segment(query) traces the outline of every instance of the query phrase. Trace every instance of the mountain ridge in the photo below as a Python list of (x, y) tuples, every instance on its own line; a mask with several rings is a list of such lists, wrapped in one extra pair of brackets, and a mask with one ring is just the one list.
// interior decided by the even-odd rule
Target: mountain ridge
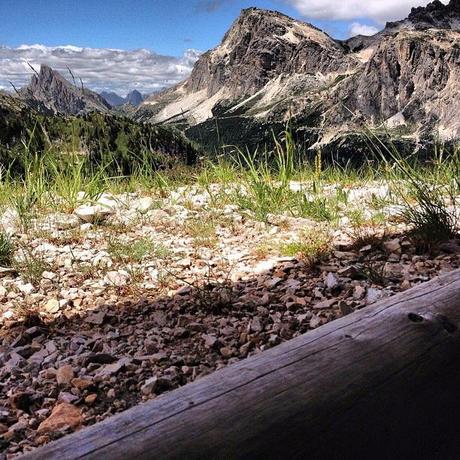
[(121, 106), (125, 104), (129, 104), (135, 107), (139, 106), (143, 102), (144, 96), (137, 90), (135, 89), (128, 92), (128, 94), (124, 97), (118, 95), (117, 93), (104, 91), (100, 93), (100, 96), (104, 98), (112, 107), (116, 107)]
[(454, 116), (459, 109), (459, 84), (460, 58), (456, 43), (460, 41), (458, 26), (460, 22), (460, 0), (452, 0), (447, 6), (436, 0), (425, 7), (414, 8), (405, 20), (387, 24), (383, 31), (371, 37), (355, 37), (342, 41), (336, 40), (310, 24), (290, 18), (281, 13), (253, 8), (243, 10), (217, 47), (203, 54), (196, 63), (189, 78), (176, 86), (146, 99), (134, 114), (139, 119), (159, 123), (172, 123), (182, 128), (193, 139), (213, 147), (213, 138), (231, 144), (235, 138), (264, 138), (264, 133), (271, 133), (270, 126), (284, 124), (289, 120), (305, 131), (309, 130), (308, 143), (310, 147), (326, 144), (336, 138), (359, 129), (365, 120), (373, 127), (383, 126), (416, 143), (438, 131), (445, 140), (460, 138), (460, 125)]

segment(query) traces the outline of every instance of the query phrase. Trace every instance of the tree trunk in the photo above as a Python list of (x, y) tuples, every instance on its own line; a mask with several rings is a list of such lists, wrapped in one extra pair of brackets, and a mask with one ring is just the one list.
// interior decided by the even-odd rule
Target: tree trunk
[(277, 347), (210, 375), (193, 383), (39, 449), (25, 457), (31, 459), (194, 459), (359, 459), (460, 458), (460, 338), (458, 327), (460, 320), (460, 271), (455, 271), (335, 321)]

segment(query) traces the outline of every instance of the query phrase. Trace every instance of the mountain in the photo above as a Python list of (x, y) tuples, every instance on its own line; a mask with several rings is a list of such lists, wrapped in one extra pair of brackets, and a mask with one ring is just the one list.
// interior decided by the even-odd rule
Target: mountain
[(108, 92), (104, 91), (100, 93), (100, 96), (108, 102), (112, 107), (116, 107), (122, 105), (126, 102), (125, 99), (114, 92)]
[(141, 104), (135, 115), (138, 119), (173, 124), (185, 130), (187, 136), (209, 147), (224, 144), (254, 145), (269, 141), (273, 130), (282, 130), (287, 120), (305, 140), (307, 147), (332, 146), (331, 151), (366, 125), (386, 132), (415, 146), (436, 135), (445, 140), (460, 139), (460, 120), (457, 115), (460, 109), (460, 0), (452, 0), (448, 6), (436, 0), (425, 7), (414, 8), (406, 19), (386, 25), (385, 29), (372, 37), (357, 36), (345, 41), (335, 40), (310, 24), (295, 20), (277, 12), (252, 8), (244, 10), (225, 35), (220, 45), (200, 57), (188, 79), (175, 87), (153, 95)]
[(144, 98), (140, 92), (136, 90), (131, 90), (128, 94), (125, 99), (125, 103), (129, 104), (136, 107), (140, 105), (143, 102)]
[(48, 66), (42, 64), (39, 73), (32, 76), (30, 84), (19, 91), (21, 97), (31, 105), (36, 107), (41, 107), (53, 113), (66, 114), (75, 115), (94, 111), (109, 112), (111, 107), (100, 95), (84, 87), (78, 87), (72, 84), (68, 81), (59, 73)]
[(113, 107), (117, 107), (121, 106), (125, 104), (129, 104), (135, 107), (139, 106), (143, 102), (144, 98), (140, 92), (136, 90), (132, 90), (124, 98), (120, 96), (114, 92), (101, 92), (100, 95), (102, 97)]

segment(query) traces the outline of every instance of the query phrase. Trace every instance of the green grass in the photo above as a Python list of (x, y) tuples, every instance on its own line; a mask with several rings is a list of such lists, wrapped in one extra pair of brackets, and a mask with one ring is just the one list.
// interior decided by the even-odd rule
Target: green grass
[(307, 264), (312, 266), (318, 263), (328, 255), (331, 249), (331, 236), (329, 230), (326, 228), (319, 227), (306, 230), (303, 232), (298, 240), (289, 242), (280, 246), (280, 253), (285, 256), (296, 257), (306, 262)]
[(197, 248), (203, 247), (212, 248), (216, 246), (218, 242), (218, 239), (216, 233), (216, 223), (212, 217), (212, 216), (207, 219), (202, 217), (200, 218), (193, 218), (186, 221), (183, 226), (183, 230), (188, 236), (192, 238), (194, 247)]
[(415, 159), (403, 157), (392, 142), (385, 144), (372, 137), (372, 133), (368, 136), (374, 147), (381, 157), (387, 173), (386, 178), (395, 195), (399, 197), (403, 205), (401, 216), (405, 223), (410, 227), (410, 231), (414, 238), (425, 244), (429, 245), (455, 238), (459, 235), (460, 225), (459, 205), (460, 187), (460, 152), (458, 148), (446, 153), (443, 148), (434, 145), (432, 155), (429, 161), (424, 164)]
[(165, 259), (170, 253), (167, 248), (162, 245), (157, 244), (149, 238), (142, 238), (134, 241), (130, 241), (119, 239), (109, 239), (108, 246), (108, 252), (114, 261), (125, 263), (139, 263), (148, 258), (158, 258)]
[(15, 249), (10, 237), (3, 232), (0, 231), (0, 267), (10, 267), (12, 263), (14, 251)]
[[(280, 139), (275, 139), (274, 151), (258, 151), (252, 152), (235, 149), (233, 155), (213, 161), (207, 160), (194, 167), (180, 165), (171, 169), (158, 170), (155, 164), (147, 158), (137, 157), (129, 174), (113, 174), (118, 170), (111, 156), (92, 164), (82, 153), (78, 143), (67, 149), (65, 155), (57, 154), (55, 148), (46, 149), (38, 155), (33, 148), (33, 131), (28, 143), (23, 143), (23, 175), (18, 175), (12, 170), (2, 170), (0, 176), (0, 209), (13, 208), (17, 211), (25, 230), (29, 230), (31, 221), (35, 216), (54, 211), (72, 212), (79, 203), (82, 193), (87, 201), (96, 200), (104, 193), (122, 194), (134, 191), (156, 197), (159, 203), (180, 186), (196, 185), (209, 195), (209, 208), (220, 211), (227, 204), (235, 205), (239, 210), (260, 221), (269, 222), (271, 214), (307, 218), (334, 225), (349, 208), (349, 188), (375, 183), (389, 183), (393, 196), (386, 198), (375, 197), (365, 205), (379, 211), (389, 204), (399, 203), (405, 207), (402, 217), (417, 238), (428, 241), (437, 241), (453, 238), (458, 234), (459, 216), (454, 212), (460, 192), (460, 163), (458, 150), (447, 154), (441, 150), (434, 151), (430, 162), (422, 162), (411, 158), (403, 158), (394, 148), (382, 145), (369, 135), (382, 157), (380, 164), (365, 162), (358, 168), (349, 163), (342, 165), (332, 162), (325, 162), (320, 151), (308, 162), (288, 130)], [(216, 243), (214, 223), (190, 222), (188, 230), (198, 245), (211, 246)], [(194, 207), (191, 202), (183, 202), (193, 213)]]
[(42, 254), (33, 253), (29, 248), (23, 247), (21, 257), (13, 262), (13, 266), (21, 276), (25, 282), (30, 283), (36, 286), (40, 283), (42, 276), (45, 271), (52, 271), (52, 265), (46, 261)]

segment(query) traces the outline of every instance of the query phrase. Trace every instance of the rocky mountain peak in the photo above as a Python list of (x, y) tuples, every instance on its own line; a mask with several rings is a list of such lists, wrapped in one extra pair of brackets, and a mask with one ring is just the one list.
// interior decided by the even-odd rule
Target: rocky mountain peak
[(148, 98), (137, 112), (138, 119), (172, 123), (185, 127), (188, 136), (214, 148), (217, 140), (230, 145), (257, 145), (266, 131), (268, 140), (275, 125), (283, 128), (287, 119), (297, 123), (310, 146), (325, 145), (361, 126), (364, 119), (368, 125), (378, 126), (384, 123), (398, 135), (403, 129), (415, 141), (436, 131), (443, 140), (460, 139), (459, 107), (460, 56), (458, 52), (460, 25), (460, 0), (451, 0), (448, 5), (436, 0), (424, 7), (414, 8), (405, 20), (388, 24), (385, 29), (371, 37), (360, 36), (340, 43), (311, 25), (276, 12), (254, 8), (243, 10), (217, 47), (203, 54), (196, 63), (191, 75), (184, 83)]
[(47, 89), (58, 86), (69, 87), (70, 83), (60, 74), (47, 65), (41, 65), (39, 73), (33, 75), (29, 87), (32, 90)]
[(208, 98), (223, 90), (227, 98), (236, 98), (251, 94), (261, 89), (271, 79), (283, 73), (306, 73), (313, 74), (337, 69), (344, 63), (342, 46), (323, 32), (309, 24), (291, 18), (283, 14), (274, 11), (251, 8), (244, 10), (233, 24), (218, 47), (202, 55), (195, 66), (185, 88), (188, 93), (206, 90)]
[(143, 102), (144, 98), (142, 94), (137, 90), (131, 90), (127, 95), (125, 99), (126, 103), (130, 104), (136, 107), (140, 105)]
[(407, 19), (400, 21), (387, 24), (387, 29), (406, 27), (414, 28), (420, 30), (430, 28), (445, 29), (460, 30), (460, 0), (452, 0), (447, 4), (442, 3), (440, 0), (435, 0), (424, 7), (413, 7)]
[(47, 65), (42, 64), (39, 73), (32, 76), (30, 84), (26, 87), (20, 90), (21, 96), (33, 105), (40, 105), (52, 112), (75, 115), (92, 111), (108, 111), (111, 107), (101, 96), (90, 90), (85, 88), (75, 86), (64, 78), (61, 74)]

